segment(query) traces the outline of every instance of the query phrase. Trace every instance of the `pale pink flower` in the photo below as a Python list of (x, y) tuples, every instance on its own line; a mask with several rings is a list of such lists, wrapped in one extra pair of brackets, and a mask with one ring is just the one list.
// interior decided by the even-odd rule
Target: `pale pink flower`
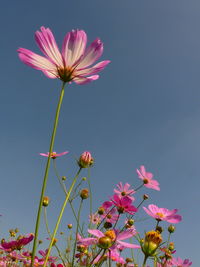
[[(125, 248), (140, 248), (140, 246), (138, 245), (132, 244), (122, 241), (123, 240), (127, 239), (134, 236), (134, 234), (132, 230), (126, 230), (122, 232), (112, 229), (114, 230), (109, 230), (104, 233), (97, 229), (88, 229), (88, 232), (96, 237), (96, 243), (98, 243), (98, 240), (102, 237), (109, 236), (111, 235), (106, 233), (112, 233), (112, 232), (114, 233), (113, 245), (108, 249), (115, 249), (119, 246), (123, 246)], [(93, 238), (92, 237), (91, 244), (93, 244), (95, 242)]]
[(115, 208), (113, 208), (109, 210), (105, 210), (105, 211), (101, 216), (102, 220), (104, 219), (105, 221), (110, 223), (114, 223), (118, 220), (119, 216), (119, 213), (117, 213), (117, 209)]
[(129, 197), (125, 196), (126, 197), (121, 198), (116, 194), (114, 194), (112, 198), (111, 199), (111, 200), (115, 206), (116, 206), (119, 213), (126, 213), (126, 212), (132, 215), (133, 214), (138, 211), (136, 207), (132, 205), (132, 201)]
[(125, 196), (131, 198), (129, 199), (134, 200), (134, 197), (130, 196), (136, 192), (132, 189), (128, 189), (130, 188), (130, 184), (126, 183), (125, 184), (124, 186), (121, 181), (120, 183), (119, 181), (119, 184), (117, 184), (118, 189), (114, 189), (114, 192), (121, 198)]
[(104, 69), (106, 65), (111, 61), (108, 60), (102, 61), (91, 67), (91, 65), (95, 63), (103, 53), (103, 45), (100, 39), (98, 37), (86, 50), (87, 38), (86, 33), (82, 30), (72, 30), (71, 32), (67, 33), (64, 39), (61, 52), (58, 47), (53, 34), (49, 28), (41, 27), (40, 30), (35, 33), (35, 39), (40, 49), (44, 53), (45, 57), (39, 55), (27, 49), (23, 48), (18, 48), (19, 57), (24, 63), (34, 68), (42, 71), (47, 77), (52, 78), (58, 78), (64, 82), (71, 82), (73, 81), (78, 84), (84, 84), (91, 81), (98, 79), (100, 77), (97, 75), (93, 75)]
[[(70, 152), (66, 151), (61, 153), (51, 152), (50, 158), (51, 157), (52, 159), (56, 159), (56, 158), (64, 155), (69, 153)], [(40, 155), (45, 157), (49, 157), (49, 152), (45, 153), (39, 153)]]
[(182, 260), (181, 258), (174, 258), (171, 260), (171, 264), (172, 262), (173, 266), (180, 267), (188, 267), (192, 265), (192, 262), (189, 261), (189, 259)]
[(95, 224), (95, 225), (100, 223), (101, 222), (101, 218), (100, 218), (99, 214), (91, 214), (90, 216), (89, 214), (89, 219), (91, 223)]
[(169, 210), (165, 208), (160, 208), (155, 205), (151, 204), (149, 206), (148, 204), (148, 209), (145, 207), (143, 207), (146, 213), (157, 220), (162, 221), (166, 221), (170, 223), (177, 223), (181, 221), (182, 219), (182, 217), (180, 215), (176, 214), (178, 210), (177, 209)]
[(149, 172), (146, 172), (146, 170), (144, 166), (142, 166), (144, 165), (140, 166), (140, 170), (136, 169), (139, 178), (142, 179), (145, 187), (160, 191), (159, 183), (155, 180), (153, 180), (153, 174)]

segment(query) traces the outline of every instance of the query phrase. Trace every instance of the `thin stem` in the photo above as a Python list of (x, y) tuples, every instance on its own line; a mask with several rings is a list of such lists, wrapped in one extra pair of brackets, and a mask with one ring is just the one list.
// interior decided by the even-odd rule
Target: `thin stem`
[(143, 187), (144, 183), (143, 184), (139, 186), (135, 189), (134, 190), (135, 192), (139, 190), (139, 189)]
[[(45, 206), (44, 208), (44, 217), (46, 229), (48, 233), (50, 238), (52, 238), (51, 235), (51, 233), (48, 225), (47, 214), (47, 210)], [(61, 259), (63, 263), (64, 267), (66, 266), (64, 260), (60, 251), (57, 245), (56, 244), (54, 245), (57, 251), (59, 256)]]
[(81, 199), (80, 205), (79, 207), (77, 219), (77, 223), (75, 237), (74, 246), (72, 260), (72, 267), (74, 266), (74, 261), (76, 249), (77, 241), (77, 237), (79, 225), (80, 219), (81, 210), (83, 202), (83, 199)]
[(63, 204), (58, 218), (57, 221), (56, 225), (54, 229), (51, 241), (49, 245), (48, 251), (47, 253), (43, 267), (45, 267), (51, 251), (54, 239), (56, 235), (59, 225), (65, 209), (67, 203), (70, 197), (72, 191), (79, 175), (82, 168), (79, 168), (79, 169), (71, 185), (67, 195), (66, 196), (65, 200)]
[(145, 267), (148, 256), (145, 255), (142, 267)]
[(44, 196), (47, 183), (48, 176), (51, 158), (51, 154), (53, 150), (56, 133), (58, 123), (59, 119), (60, 110), (64, 94), (65, 83), (63, 83), (60, 95), (59, 101), (57, 107), (54, 123), (54, 125), (51, 138), (49, 150), (49, 156), (47, 160), (45, 172), (43, 182), (40, 199), (38, 210), (36, 223), (35, 228), (35, 235), (32, 252), (31, 267), (34, 267), (34, 260), (36, 252), (37, 243), (38, 239), (38, 235), (40, 223), (42, 207), (43, 199)]
[[(90, 267), (93, 263), (95, 259), (99, 256), (103, 249), (100, 249), (97, 253), (95, 257), (93, 258), (88, 267)], [(104, 250), (103, 256), (104, 255), (106, 250)]]
[[(92, 215), (92, 193), (90, 181), (90, 168), (88, 168), (88, 179), (87, 180), (89, 189), (90, 203), (90, 215)], [(90, 221), (88, 229), (89, 228), (90, 230), (91, 226), (91, 219)]]

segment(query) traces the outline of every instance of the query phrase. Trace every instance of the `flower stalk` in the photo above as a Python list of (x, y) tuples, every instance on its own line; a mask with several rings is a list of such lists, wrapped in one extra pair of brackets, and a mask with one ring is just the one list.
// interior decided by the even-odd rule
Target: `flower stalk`
[(35, 235), (32, 252), (31, 267), (34, 267), (34, 260), (36, 252), (37, 243), (38, 239), (38, 235), (41, 217), (42, 207), (43, 199), (45, 192), (48, 178), (49, 168), (50, 168), (51, 154), (53, 150), (56, 133), (59, 117), (61, 106), (63, 100), (64, 94), (65, 82), (63, 82), (63, 83), (59, 99), (56, 112), (54, 123), (54, 125), (51, 138), (49, 150), (49, 156), (47, 160), (44, 177), (43, 182), (40, 199), (38, 210), (36, 223), (35, 230)]

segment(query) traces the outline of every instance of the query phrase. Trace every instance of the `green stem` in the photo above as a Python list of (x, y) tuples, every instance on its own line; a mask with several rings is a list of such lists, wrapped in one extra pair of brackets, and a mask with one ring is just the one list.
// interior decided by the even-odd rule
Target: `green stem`
[(142, 184), (135, 189), (134, 190), (135, 192), (139, 190), (139, 189), (143, 187), (144, 183)]
[[(90, 203), (90, 214), (92, 217), (92, 193), (90, 181), (90, 168), (88, 168), (88, 179), (87, 180), (89, 189)], [(91, 226), (91, 219), (88, 227), (90, 230)]]
[(47, 183), (48, 175), (50, 164), (51, 157), (50, 157), (53, 150), (56, 132), (59, 119), (60, 110), (64, 94), (65, 83), (63, 83), (63, 84), (60, 95), (59, 101), (57, 107), (54, 123), (53, 131), (52, 133), (49, 151), (49, 156), (47, 160), (45, 172), (43, 182), (40, 199), (38, 210), (36, 223), (35, 228), (35, 235), (32, 252), (31, 267), (34, 267), (34, 260), (36, 252), (37, 243), (38, 239), (38, 235), (40, 222), (41, 216), (42, 207), (43, 199), (44, 196)]
[(145, 255), (142, 267), (145, 267), (148, 256)]
[[(44, 217), (46, 229), (50, 238), (52, 238), (51, 235), (51, 234), (48, 224), (47, 215), (47, 211), (45, 206), (44, 209)], [(66, 266), (64, 260), (60, 251), (57, 245), (56, 244), (54, 245), (57, 251), (59, 256), (61, 259), (63, 263), (64, 267)]]
[(82, 168), (79, 168), (79, 169), (73, 181), (67, 194), (64, 202), (61, 209), (59, 216), (57, 220), (56, 225), (54, 229), (50, 244), (49, 245), (48, 251), (47, 253), (43, 267), (46, 267), (47, 262), (52, 248), (53, 242), (57, 232), (60, 222), (64, 212), (65, 208), (70, 196), (76, 182)]
[(77, 219), (77, 223), (75, 237), (74, 246), (72, 260), (72, 267), (74, 267), (74, 261), (76, 249), (77, 241), (77, 237), (79, 226), (80, 218), (81, 210), (83, 202), (83, 199), (81, 199), (80, 205), (79, 207)]

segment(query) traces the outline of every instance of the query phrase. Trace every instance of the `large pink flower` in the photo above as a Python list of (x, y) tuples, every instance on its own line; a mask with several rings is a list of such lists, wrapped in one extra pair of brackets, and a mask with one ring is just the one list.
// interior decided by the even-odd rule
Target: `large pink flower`
[(84, 84), (91, 81), (98, 79), (99, 77), (98, 75), (94, 75), (103, 69), (110, 61), (108, 60), (102, 61), (91, 67), (91, 65), (95, 63), (102, 54), (103, 50), (103, 45), (100, 39), (97, 38), (86, 50), (87, 38), (86, 33), (82, 30), (72, 30), (71, 32), (67, 33), (64, 39), (61, 53), (58, 47), (53, 34), (49, 28), (41, 27), (40, 30), (35, 33), (35, 39), (40, 49), (44, 53), (45, 57), (39, 55), (27, 49), (23, 48), (19, 48), (18, 51), (20, 59), (26, 64), (34, 68), (42, 71), (47, 77), (52, 78), (58, 78), (65, 82), (69, 82), (73, 81), (78, 84)]
[(139, 178), (142, 179), (145, 187), (160, 191), (159, 183), (155, 180), (153, 180), (153, 174), (149, 172), (146, 172), (146, 170), (144, 166), (140, 166), (140, 170), (136, 169)]
[(151, 204), (148, 206), (148, 210), (146, 207), (143, 207), (146, 213), (157, 220), (164, 221), (166, 221), (170, 223), (177, 223), (181, 221), (182, 219), (182, 217), (180, 215), (176, 214), (178, 210), (177, 209), (171, 210), (169, 210), (165, 208), (160, 208), (155, 205)]

